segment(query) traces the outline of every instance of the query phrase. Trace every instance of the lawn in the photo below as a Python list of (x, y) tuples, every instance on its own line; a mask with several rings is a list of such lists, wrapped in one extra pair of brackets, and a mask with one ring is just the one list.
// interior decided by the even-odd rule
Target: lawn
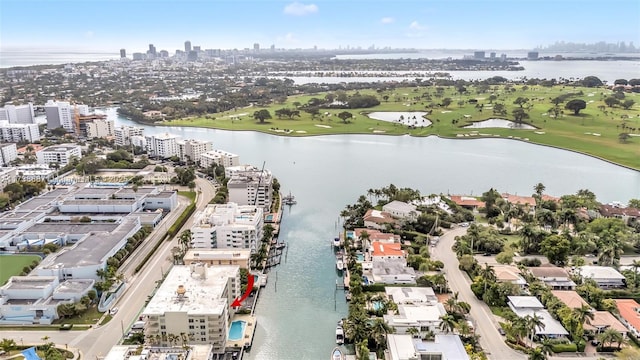
[[(369, 134), (426, 136), (433, 135), (452, 138), (467, 139), (482, 137), (497, 137), (508, 138), (577, 151), (635, 169), (640, 168), (640, 93), (625, 93), (624, 101), (630, 99), (636, 102), (630, 109), (606, 106), (603, 100), (614, 93), (609, 89), (563, 86), (546, 87), (538, 86), (500, 86), (490, 86), (489, 92), (482, 93), (474, 86), (468, 86), (465, 93), (459, 94), (454, 87), (443, 87), (439, 92), (436, 86), (408, 87), (382, 91), (370, 90), (360, 90), (360, 94), (374, 94), (380, 99), (388, 95), (388, 100), (373, 108), (347, 110), (355, 116), (346, 123), (336, 116), (345, 109), (321, 109), (322, 116), (315, 119), (303, 111), (293, 119), (278, 119), (275, 115), (275, 110), (283, 108), (294, 109), (294, 103), (306, 104), (312, 96), (308, 95), (289, 96), (286, 102), (265, 107), (273, 117), (261, 123), (253, 118), (253, 113), (264, 107), (250, 107), (202, 117), (167, 121), (163, 125), (204, 127), (231, 130), (248, 130), (287, 136), (301, 136), (335, 134)], [(538, 128), (533, 130), (498, 128), (468, 129), (462, 128), (472, 122), (495, 118), (513, 119), (512, 111), (520, 107), (513, 102), (519, 97), (530, 99), (525, 107), (528, 118), (523, 121)], [(377, 111), (424, 111), (433, 109), (427, 118), (433, 122), (432, 126), (410, 129), (404, 125), (367, 118), (366, 113)], [(569, 97), (567, 101), (573, 99), (582, 99), (588, 104), (576, 117), (571, 110), (563, 109), (566, 102), (559, 105), (563, 112), (558, 118), (550, 117), (550, 110), (553, 106), (551, 99), (569, 93), (581, 94)], [(503, 104), (507, 112), (506, 116), (493, 115), (493, 106), (497, 103)], [(451, 105), (442, 108), (438, 105), (446, 97), (453, 99)], [(623, 143), (618, 136), (623, 132), (633, 135)], [(312, 97), (323, 98), (327, 93), (317, 93)], [(490, 95), (496, 96), (496, 100), (489, 100)], [(478, 103), (470, 103), (469, 99)]]
[(196, 198), (196, 193), (192, 191), (180, 191), (179, 190), (178, 195), (188, 197), (186, 198), (190, 199), (191, 203), (194, 203)]
[(58, 319), (53, 322), (55, 324), (66, 324), (64, 323), (73, 324), (96, 324), (98, 320), (102, 317), (103, 313), (102, 313), (97, 310), (97, 306), (93, 305), (85, 312), (79, 316), (70, 317)]
[(35, 260), (39, 262), (42, 259), (38, 256), (34, 255), (15, 255), (0, 255), (0, 285), (4, 284), (11, 276), (18, 275), (22, 272), (24, 267), (29, 265)]

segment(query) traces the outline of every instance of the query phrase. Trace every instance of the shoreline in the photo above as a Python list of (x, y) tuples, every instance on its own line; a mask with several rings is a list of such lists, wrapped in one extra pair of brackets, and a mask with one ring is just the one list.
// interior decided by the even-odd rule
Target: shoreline
[(497, 136), (477, 136), (460, 138), (447, 136), (438, 134), (416, 135), (408, 133), (402, 134), (374, 133), (337, 133), (319, 134), (297, 133), (294, 135), (283, 133), (273, 133), (266, 131), (254, 129), (242, 129), (232, 130), (213, 127), (208, 127), (184, 125), (156, 124), (151, 124), (139, 122), (128, 118), (129, 120), (142, 125), (162, 127), (183, 127), (209, 129), (224, 131), (257, 132), (269, 135), (284, 137), (292, 137), (290, 138), (301, 137), (328, 136), (337, 135), (362, 135), (385, 136), (410, 136), (418, 138), (426, 138), (433, 136), (443, 139), (454, 140), (494, 139), (514, 140), (539, 146), (544, 146), (560, 150), (570, 151), (582, 155), (588, 156), (621, 167), (638, 172), (640, 172), (640, 168), (635, 168), (629, 165), (622, 164), (599, 156), (568, 148), (561, 147), (557, 145), (545, 144), (529, 140), (511, 138), (505, 137), (501, 135)]

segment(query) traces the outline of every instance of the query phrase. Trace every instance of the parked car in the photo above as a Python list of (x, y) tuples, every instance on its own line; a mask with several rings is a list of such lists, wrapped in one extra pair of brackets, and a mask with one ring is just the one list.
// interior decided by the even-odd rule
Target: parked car
[(71, 330), (71, 329), (73, 326), (73, 324), (65, 323), (63, 324), (61, 324), (59, 328), (61, 330)]
[(500, 335), (504, 336), (505, 335), (505, 331), (501, 326), (500, 328), (499, 326), (498, 331), (500, 334)]
[(115, 307), (109, 310), (109, 314), (113, 316), (114, 315), (118, 312), (118, 307)]

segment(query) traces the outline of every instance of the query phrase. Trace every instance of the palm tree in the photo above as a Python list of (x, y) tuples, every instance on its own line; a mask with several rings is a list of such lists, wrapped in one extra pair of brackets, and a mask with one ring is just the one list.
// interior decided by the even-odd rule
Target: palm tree
[(542, 322), (542, 317), (539, 316), (534, 313), (534, 315), (533, 316), (527, 315), (524, 317), (526, 326), (527, 332), (528, 333), (530, 338), (530, 341), (533, 345), (533, 338), (536, 332), (537, 328), (541, 329), (545, 329), (545, 325), (543, 321)]
[(528, 360), (546, 360), (548, 359), (547, 354), (543, 353), (542, 346), (541, 348), (540, 346), (533, 349), (529, 352)]
[[(612, 328), (608, 328), (602, 333), (597, 336), (597, 338), (602, 344), (603, 348), (607, 347), (611, 347), (612, 343), (617, 343), (619, 349), (624, 339), (623, 335), (616, 330)], [(604, 345), (609, 343), (609, 346)]]
[(393, 329), (381, 318), (376, 318), (371, 326), (370, 335), (373, 339), (376, 344), (376, 349), (380, 349), (384, 350), (386, 347), (386, 334), (393, 333)]
[(576, 318), (577, 319), (579, 324), (584, 324), (587, 319), (591, 319), (592, 320), (594, 319), (594, 315), (591, 307), (587, 305), (583, 304), (578, 308), (574, 308), (572, 311), (572, 317)]
[(495, 282), (496, 278), (496, 275), (494, 270), (492, 266), (491, 266), (487, 263), (485, 263), (485, 267), (480, 269), (479, 274), (483, 279), (484, 283), (484, 292), (486, 292), (487, 284), (490, 282)]
[(419, 335), (420, 334), (420, 330), (418, 328), (414, 327), (410, 327), (405, 331), (413, 337), (418, 337), (415, 335)]
[(1, 349), (7, 353), (11, 352), (12, 350), (16, 348), (17, 345), (15, 341), (16, 340), (4, 338), (0, 341), (0, 349)]
[(439, 327), (441, 331), (442, 331), (448, 334), (449, 333), (454, 331), (456, 327), (457, 323), (455, 319), (452, 315), (446, 314), (440, 317), (441, 322)]
[(640, 267), (640, 260), (633, 260), (631, 267), (633, 268), (634, 274), (634, 287), (638, 287), (637, 278), (638, 267), (639, 269)]

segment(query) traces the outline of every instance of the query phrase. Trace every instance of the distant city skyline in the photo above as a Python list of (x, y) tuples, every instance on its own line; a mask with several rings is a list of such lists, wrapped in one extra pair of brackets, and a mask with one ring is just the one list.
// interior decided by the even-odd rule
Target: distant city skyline
[(640, 31), (638, 20), (640, 1), (598, 0), (515, 1), (499, 0), (441, 0), (429, 1), (407, 0), (345, 0), (265, 1), (189, 0), (178, 2), (163, 0), (104, 0), (86, 1), (3, 0), (0, 15), (0, 50), (31, 49), (58, 49), (117, 53), (123, 47), (129, 54), (146, 51), (151, 43), (158, 50), (185, 50), (185, 40), (204, 49), (244, 49), (259, 44), (260, 49), (267, 49), (272, 45), (284, 49), (307, 48), (332, 49), (351, 47), (438, 49), (531, 49), (561, 41), (581, 43), (608, 42), (633, 42), (636, 47), (640, 44)]

